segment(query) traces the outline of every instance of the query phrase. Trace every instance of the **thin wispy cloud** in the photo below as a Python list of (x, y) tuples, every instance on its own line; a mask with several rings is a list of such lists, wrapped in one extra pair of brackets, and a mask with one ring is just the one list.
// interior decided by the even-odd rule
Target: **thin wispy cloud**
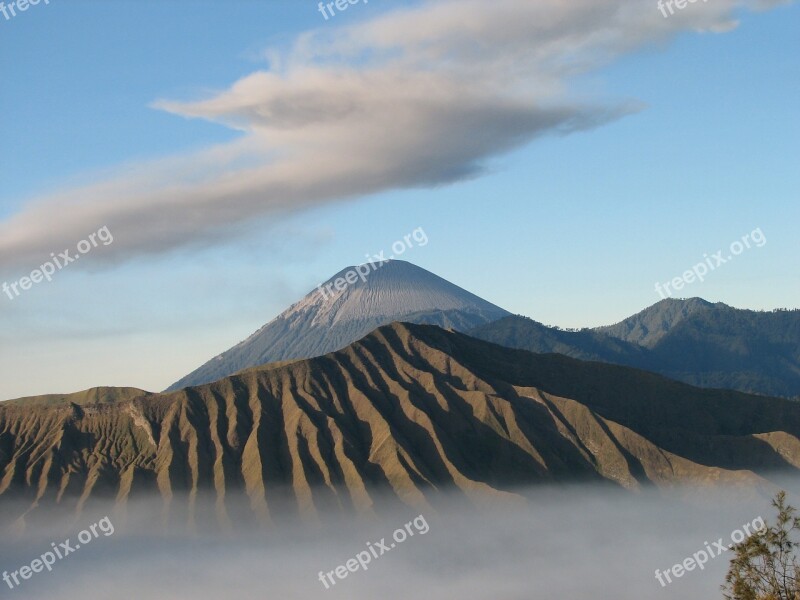
[(35, 199), (0, 224), (0, 269), (31, 265), (104, 225), (114, 231), (115, 243), (90, 261), (118, 261), (149, 254), (158, 254), (190, 244), (212, 244), (236, 235), (237, 227), (250, 219), (286, 214), (322, 204), (343, 201), (386, 190), (438, 186), (481, 175), (489, 160), (546, 135), (558, 135), (595, 128), (642, 108), (630, 99), (601, 103), (580, 101), (570, 90), (572, 78), (593, 71), (622, 56), (687, 31), (720, 32), (735, 28), (738, 9), (764, 9), (778, 2), (722, 0), (699, 2), (665, 20), (652, 0), (495, 0), (434, 1), (392, 12), (354, 26), (338, 28), (331, 25), (299, 36), (289, 51), (272, 55), (272, 70), (254, 72), (208, 98), (185, 100), (156, 100), (153, 106), (181, 117), (213, 121), (242, 132), (240, 139), (192, 154), (145, 164), (91, 185)]

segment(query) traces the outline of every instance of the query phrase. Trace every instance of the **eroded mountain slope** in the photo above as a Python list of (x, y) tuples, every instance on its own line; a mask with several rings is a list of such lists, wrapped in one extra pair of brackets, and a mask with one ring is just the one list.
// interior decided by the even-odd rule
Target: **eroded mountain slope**
[(93, 502), (112, 500), (121, 506), (148, 493), (160, 497), (163, 519), (224, 524), (244, 518), (265, 524), (285, 513), (298, 513), (311, 519), (344, 510), (368, 513), (391, 501), (418, 507), (435, 506), (444, 490), (454, 490), (468, 502), (519, 501), (521, 486), (543, 482), (600, 481), (635, 490), (644, 484), (668, 485), (679, 482), (759, 484), (775, 470), (796, 468), (800, 462), (800, 405), (791, 401), (696, 388), (634, 369), (503, 348), (437, 327), (394, 323), (341, 350), (323, 357), (252, 369), (214, 383), (165, 394), (143, 395), (109, 404), (0, 405), (0, 500), (32, 518), (46, 506), (80, 511)]

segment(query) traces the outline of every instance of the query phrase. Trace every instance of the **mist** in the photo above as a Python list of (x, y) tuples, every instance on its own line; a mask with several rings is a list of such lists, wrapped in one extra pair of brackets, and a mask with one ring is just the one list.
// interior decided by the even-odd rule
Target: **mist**
[[(118, 507), (97, 505), (69, 518), (44, 511), (23, 530), (5, 527), (0, 544), (0, 571), (15, 572), (68, 538), (74, 546), (80, 533), (107, 516), (113, 524), (112, 533), (107, 523), (94, 539), (54, 563), (52, 570), (35, 573), (13, 589), (1, 582), (2, 597), (75, 600), (107, 600), (111, 598), (133, 598), (210, 600), (220, 598), (356, 599), (379, 598), (390, 600), (420, 597), (434, 600), (586, 598), (616, 600), (649, 598), (718, 599), (731, 553), (726, 552), (663, 586), (655, 579), (656, 568), (664, 572), (720, 538), (728, 545), (732, 532), (761, 517), (769, 524), (774, 520), (768, 492), (747, 488), (707, 490), (677, 487), (669, 491), (649, 490), (637, 493), (586, 485), (524, 490), (528, 503), (477, 508), (466, 505), (462, 496), (439, 493), (427, 508), (387, 505), (378, 499), (375, 513), (367, 516), (340, 514), (312, 522), (295, 517), (273, 518), (273, 526), (221, 530), (195, 517), (196, 534), (174, 522), (165, 526), (162, 500), (142, 499), (128, 506), (123, 516)], [(798, 479), (783, 482), (796, 491)], [(797, 494), (790, 491), (789, 500), (797, 505)], [(10, 514), (7, 502), (2, 511), (6, 517)], [(243, 522), (233, 513), (233, 523)]]

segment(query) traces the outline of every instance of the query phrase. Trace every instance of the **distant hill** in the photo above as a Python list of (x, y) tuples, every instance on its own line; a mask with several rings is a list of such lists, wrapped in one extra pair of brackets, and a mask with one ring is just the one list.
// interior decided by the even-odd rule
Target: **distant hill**
[(522, 349), (540, 353), (557, 353), (583, 360), (599, 361), (639, 367), (643, 368), (647, 364), (648, 350), (635, 344), (589, 329), (574, 331), (550, 327), (526, 317), (518, 316), (508, 316), (491, 323), (480, 326), (468, 331), (468, 335), (487, 341), (512, 348)]
[(685, 300), (666, 299), (615, 325), (577, 331), (566, 331), (548, 327), (524, 317), (512, 316), (470, 330), (469, 334), (481, 339), (506, 346), (538, 352), (555, 352), (578, 358), (632, 366), (653, 371), (697, 386), (734, 389), (747, 392), (787, 397), (800, 397), (800, 310), (785, 310), (764, 312), (736, 309), (721, 303), (713, 304), (698, 298)]
[(2, 404), (20, 406), (47, 406), (73, 404), (79, 405), (98, 404), (106, 404), (129, 400), (136, 397), (149, 395), (149, 392), (137, 388), (125, 387), (97, 387), (70, 394), (50, 394), (20, 398), (6, 401)]
[[(433, 324), (463, 331), (511, 314), (502, 309), (426, 270), (405, 261), (391, 260), (361, 266), (363, 277), (355, 277), (357, 268), (353, 266), (342, 270), (245, 340), (209, 361), (168, 388), (174, 390), (187, 386), (208, 383), (247, 368), (271, 362), (318, 356), (345, 347), (382, 325), (397, 321)], [(354, 282), (344, 284), (349, 273)]]
[(2, 518), (34, 519), (43, 507), (84, 510), (103, 498), (120, 505), (148, 493), (163, 499), (158, 518), (195, 526), (243, 519), (267, 523), (289, 513), (311, 518), (339, 511), (373, 512), (393, 501), (416, 507), (435, 506), (447, 489), (472, 502), (522, 500), (525, 485), (549, 482), (594, 481), (634, 490), (650, 485), (667, 486), (677, 483), (762, 485), (775, 473), (800, 469), (800, 403), (730, 391), (700, 389), (636, 369), (506, 348), (433, 326), (395, 323), (381, 328), (342, 350), (320, 357), (254, 368), (208, 385), (96, 404), (0, 403), (0, 502)]
[(716, 309), (731, 308), (721, 303), (713, 304), (700, 298), (692, 298), (683, 300), (670, 298), (661, 301), (614, 325), (598, 327), (595, 331), (636, 344), (650, 348), (654, 347), (661, 339), (672, 331), (684, 321), (697, 314), (707, 313)]

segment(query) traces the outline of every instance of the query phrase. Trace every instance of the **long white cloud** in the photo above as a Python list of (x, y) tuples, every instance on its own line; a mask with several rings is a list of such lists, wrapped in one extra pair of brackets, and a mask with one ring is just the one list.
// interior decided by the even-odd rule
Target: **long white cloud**
[(569, 80), (650, 43), (663, 42), (683, 30), (726, 31), (735, 26), (735, 11), (740, 8), (763, 8), (778, 3), (735, 0), (698, 1), (664, 19), (653, 0), (452, 0), (429, 2), (350, 27), (322, 29), (299, 36), (292, 49), (274, 63), (273, 70), (256, 72), (209, 98), (192, 101), (157, 101), (154, 106), (183, 117), (209, 119), (242, 131), (241, 139), (195, 154), (142, 165), (125, 175), (37, 199), (0, 224), (0, 267), (32, 266), (55, 250), (71, 247), (88, 233), (106, 224), (114, 233), (115, 243), (95, 259), (118, 260), (233, 235), (236, 225), (255, 217), (274, 215), (390, 189), (440, 185), (479, 174), (486, 160), (544, 135), (593, 128), (636, 109), (630, 101), (604, 107), (578, 102), (569, 94)]

